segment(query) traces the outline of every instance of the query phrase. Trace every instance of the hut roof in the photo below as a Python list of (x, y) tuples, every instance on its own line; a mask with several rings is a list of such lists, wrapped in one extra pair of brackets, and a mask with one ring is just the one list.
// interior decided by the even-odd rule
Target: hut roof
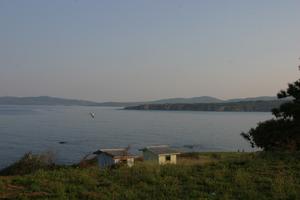
[(166, 145), (162, 145), (158, 146), (150, 146), (143, 149), (141, 150), (143, 151), (147, 150), (152, 152), (153, 153), (157, 155), (172, 154), (180, 154), (180, 151), (173, 149)]
[(99, 154), (104, 153), (114, 158), (124, 158), (124, 157), (128, 158), (130, 157), (134, 158), (135, 156), (128, 152), (128, 150), (124, 148), (119, 148), (121, 149), (101, 149), (93, 153), (95, 154)]

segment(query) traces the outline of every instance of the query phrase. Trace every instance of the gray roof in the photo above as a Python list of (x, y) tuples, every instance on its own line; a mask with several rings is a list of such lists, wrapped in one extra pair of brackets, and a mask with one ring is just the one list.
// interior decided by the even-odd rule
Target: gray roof
[(104, 153), (110, 156), (115, 158), (124, 157), (136, 157), (130, 153), (125, 149), (101, 149), (93, 153), (95, 154), (99, 154)]
[(142, 150), (144, 151), (148, 150), (157, 155), (170, 154), (180, 154), (180, 151), (173, 149), (168, 146), (164, 145), (160, 145), (162, 146), (153, 146), (147, 147), (144, 149)]

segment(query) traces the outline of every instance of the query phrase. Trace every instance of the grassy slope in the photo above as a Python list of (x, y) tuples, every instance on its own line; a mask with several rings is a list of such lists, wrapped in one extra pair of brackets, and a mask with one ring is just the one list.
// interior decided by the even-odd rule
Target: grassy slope
[(196, 153), (181, 158), (178, 165), (173, 165), (159, 166), (142, 163), (138, 163), (132, 168), (121, 167), (117, 169), (103, 170), (93, 167), (83, 169), (69, 167), (47, 171), (41, 170), (33, 174), (21, 176), (0, 177), (0, 198), (31, 199), (144, 199), (225, 199), (241, 199), (245, 200), (250, 199), (300, 199), (300, 153), (291, 155), (283, 153), (279, 154), (253, 153)]

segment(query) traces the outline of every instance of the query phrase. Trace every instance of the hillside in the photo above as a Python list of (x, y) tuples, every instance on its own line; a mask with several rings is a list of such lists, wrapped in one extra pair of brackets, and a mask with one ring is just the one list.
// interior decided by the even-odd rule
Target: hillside
[(223, 100), (213, 97), (206, 96), (202, 96), (202, 97), (182, 98), (175, 98), (163, 99), (155, 101), (152, 101), (148, 103), (155, 104), (163, 104), (167, 103), (171, 104), (176, 103), (218, 103), (223, 101)]
[(59, 167), (47, 170), (40, 170), (28, 175), (0, 176), (0, 199), (96, 199), (109, 200), (114, 199), (121, 200), (130, 199), (157, 200), (168, 199), (172, 200), (191, 199), (216, 199), (229, 200), (236, 199), (251, 200), (255, 199), (266, 200), (300, 199), (300, 154), (274, 153), (256, 152), (258, 153), (193, 153), (180, 156), (178, 165), (169, 165), (161, 166), (142, 163), (137, 163), (133, 168), (119, 167), (112, 169), (100, 169), (94, 165), (86, 168), (74, 167)]
[(236, 102), (257, 101), (272, 101), (277, 100), (277, 97), (267, 96), (258, 97), (246, 98), (241, 98), (224, 100), (213, 97), (207, 96), (199, 96), (201, 97), (181, 98), (172, 98), (157, 100), (152, 101), (136, 102), (108, 102), (100, 103), (101, 106), (116, 106), (123, 107), (136, 106), (146, 104), (187, 104), (206, 103), (229, 103)]
[(124, 109), (131, 110), (155, 110), (188, 111), (223, 111), (244, 112), (268, 112), (275, 108), (279, 107), (281, 104), (285, 102), (286, 101), (281, 101), (278, 100), (274, 101), (253, 101), (237, 102), (221, 103), (217, 103), (185, 104), (147, 104), (136, 106), (127, 107)]
[(227, 100), (223, 100), (216, 98), (207, 96), (187, 98), (173, 98), (141, 102), (97, 102), (81, 100), (71, 99), (67, 99), (54, 97), (44, 96), (38, 97), (0, 97), (0, 105), (59, 105), (70, 106), (74, 105), (83, 106), (104, 106), (123, 107), (136, 106), (144, 104), (184, 104), (207, 103), (225, 103), (247, 101), (264, 101), (277, 99), (274, 97), (261, 97), (233, 99)]
[(277, 97), (273, 96), (262, 96), (258, 97), (254, 97), (244, 98), (239, 98), (226, 100), (223, 102), (240, 102), (255, 101), (273, 101), (277, 100)]
[(41, 96), (39, 97), (0, 97), (0, 105), (65, 105), (72, 106), (70, 105), (89, 106), (97, 106), (100, 104), (95, 102), (82, 100), (67, 99), (54, 97), (45, 96)]

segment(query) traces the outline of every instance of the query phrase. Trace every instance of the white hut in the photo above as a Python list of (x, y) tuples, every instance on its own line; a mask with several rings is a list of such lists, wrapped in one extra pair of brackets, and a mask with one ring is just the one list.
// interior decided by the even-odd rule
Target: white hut
[(165, 145), (161, 145), (159, 146), (150, 146), (143, 149), (142, 148), (143, 153), (143, 157), (145, 161), (150, 161), (155, 162), (159, 164), (176, 164), (177, 160), (177, 155), (181, 153), (180, 152), (176, 150), (170, 148), (169, 146)]
[(134, 156), (128, 152), (128, 149), (122, 148), (120, 149), (101, 149), (95, 152), (94, 154), (98, 155), (97, 156), (98, 165), (103, 168), (106, 167), (108, 167), (116, 164), (120, 164), (123, 163), (128, 165), (126, 166), (132, 167), (134, 164), (134, 160), (135, 156)]

